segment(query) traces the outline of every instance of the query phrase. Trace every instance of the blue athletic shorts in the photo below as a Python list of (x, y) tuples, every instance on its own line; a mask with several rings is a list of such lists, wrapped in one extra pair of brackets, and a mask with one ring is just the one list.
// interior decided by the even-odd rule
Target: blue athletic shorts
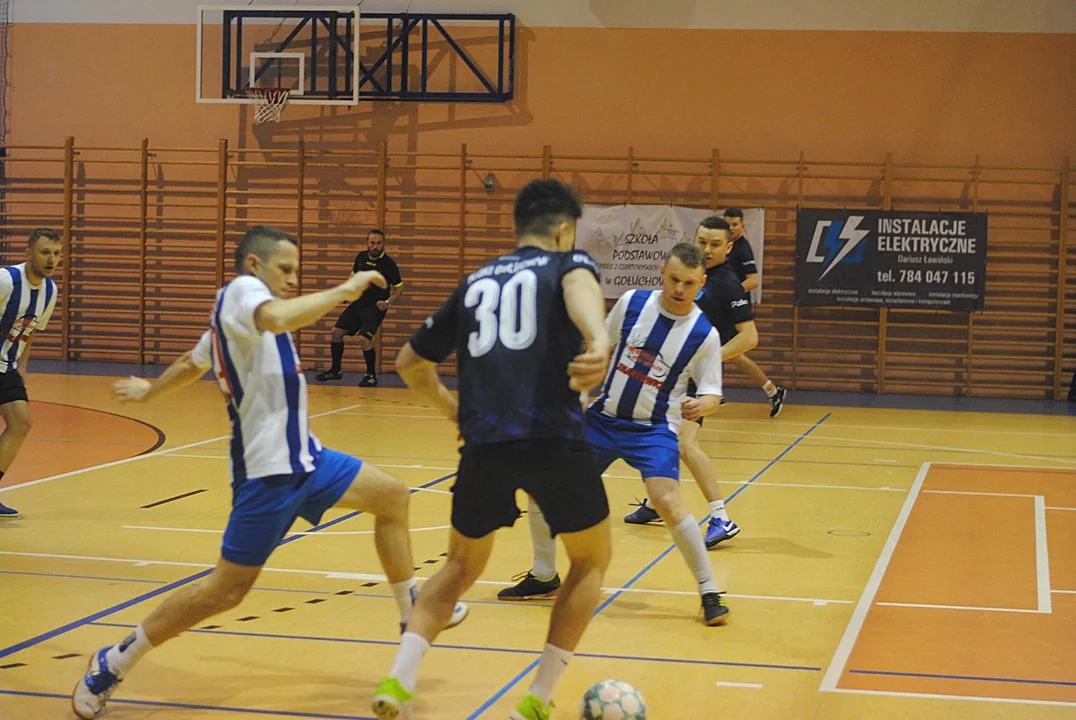
[(679, 442), (676, 434), (666, 425), (648, 426), (621, 419), (613, 418), (594, 410), (588, 410), (586, 414), (587, 428), (586, 439), (592, 445), (599, 472), (603, 472), (617, 459), (623, 459), (632, 467), (639, 471), (644, 479), (650, 477), (666, 477), (679, 480), (680, 474)]
[(311, 473), (278, 475), (261, 478), (249, 478), (233, 489), (233, 506), (223, 538), (221, 554), (226, 561), (247, 566), (262, 566), (299, 516), (314, 525), (318, 525), (324, 512), (336, 504), (350, 486), (362, 466), (362, 461), (351, 456), (324, 448), (315, 462), (315, 470)]

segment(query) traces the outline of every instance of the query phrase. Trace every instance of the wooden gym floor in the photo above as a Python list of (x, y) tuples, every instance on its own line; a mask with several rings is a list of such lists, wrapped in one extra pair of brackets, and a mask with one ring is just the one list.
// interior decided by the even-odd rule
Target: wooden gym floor
[[(723, 719), (1076, 718), (1076, 481), (1075, 418), (1062, 416), (800, 405), (794, 392), (780, 419), (770, 420), (760, 394), (725, 406), (703, 428), (704, 447), (713, 459), (741, 536), (710, 555), (733, 612), (728, 627), (707, 629), (698, 621), (695, 585), (663, 528), (627, 526), (618, 520), (642, 486), (627, 466), (614, 464), (606, 481), (614, 516), (615, 556), (606, 580), (607, 597), (558, 689), (555, 719), (573, 719), (584, 688), (605, 677), (619, 677), (641, 688), (653, 720), (717, 717)], [(207, 381), (156, 405), (120, 407), (110, 401), (106, 377), (33, 374), (29, 380), (35, 426), (0, 495), (24, 516), (0, 525), (0, 719), (70, 718), (68, 695), (93, 649), (118, 641), (172, 588), (197, 580), (214, 564), (229, 505), (226, 417), (216, 387)], [(313, 532), (300, 520), (243, 605), (152, 652), (121, 685), (106, 716), (113, 719), (368, 718), (372, 689), (391, 663), (398, 634), (395, 608), (373, 551), (370, 517), (333, 510)], [(528, 684), (545, 632), (549, 603), (498, 603), (494, 595), (530, 563), (527, 523), (501, 533), (483, 581), (470, 592), (471, 618), (441, 638), (423, 665), (416, 719), (504, 718)], [(326, 444), (387, 468), (416, 489), (412, 499), (413, 543), (420, 577), (432, 574), (443, 557), (456, 449), (454, 428), (400, 389), (313, 386), (311, 392), (312, 426)], [(690, 481), (683, 495), (699, 519), (706, 504)]]

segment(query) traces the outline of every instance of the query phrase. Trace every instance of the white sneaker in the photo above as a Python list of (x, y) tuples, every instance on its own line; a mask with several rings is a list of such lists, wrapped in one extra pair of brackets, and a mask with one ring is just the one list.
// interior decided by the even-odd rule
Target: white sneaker
[(84, 676), (75, 687), (72, 696), (72, 708), (75, 714), (83, 720), (91, 720), (103, 712), (108, 700), (119, 684), (121, 680), (108, 666), (106, 655), (111, 646), (99, 650), (91, 657), (88, 668)]

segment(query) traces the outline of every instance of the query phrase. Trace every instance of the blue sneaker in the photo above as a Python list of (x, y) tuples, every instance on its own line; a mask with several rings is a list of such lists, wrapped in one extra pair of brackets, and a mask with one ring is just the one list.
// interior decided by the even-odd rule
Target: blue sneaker
[(84, 720), (91, 720), (103, 712), (109, 698), (122, 680), (109, 668), (106, 656), (110, 646), (101, 649), (92, 656), (86, 673), (76, 686), (72, 695), (72, 709), (76, 715)]
[(730, 520), (726, 521), (715, 517), (711, 517), (707, 529), (705, 536), (705, 545), (707, 549), (712, 549), (720, 543), (730, 539), (739, 533), (740, 529), (735, 523)]
[(661, 523), (660, 515), (648, 504), (648, 501), (645, 497), (641, 503), (631, 503), (639, 508), (623, 518), (625, 523), (634, 524), (642, 524)]
[(13, 508), (7, 506), (0, 502), (0, 519), (9, 519), (18, 518), (20, 515), (19, 511)]

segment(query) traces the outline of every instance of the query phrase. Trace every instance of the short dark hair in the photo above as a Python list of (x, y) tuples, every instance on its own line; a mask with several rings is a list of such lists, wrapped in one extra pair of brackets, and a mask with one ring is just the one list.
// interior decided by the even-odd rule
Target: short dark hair
[(743, 211), (739, 208), (727, 208), (723, 213), (723, 218), (738, 218), (742, 220), (744, 216)]
[(39, 239), (44, 239), (56, 242), (62, 242), (62, 236), (58, 231), (46, 228), (36, 228), (30, 232), (28, 239), (28, 247), (32, 249)]
[(694, 244), (689, 242), (680, 242), (673, 246), (668, 253), (664, 261), (666, 265), (674, 257), (678, 259), (688, 268), (705, 267), (705, 256), (701, 250)]
[(730, 231), (731, 229), (729, 224), (723, 217), (716, 215), (712, 215), (707, 217), (701, 222), (699, 227), (712, 230), (721, 230)]
[(294, 245), (298, 245), (297, 240), (291, 235), (271, 226), (263, 225), (256, 225), (248, 229), (236, 248), (235, 253), (235, 269), (237, 273), (243, 273), (245, 260), (248, 255), (254, 254), (265, 262), (269, 257), (275, 250), (278, 243), (284, 241), (289, 242)]
[(537, 179), (530, 182), (520, 190), (515, 200), (514, 209), (515, 232), (518, 237), (529, 235), (548, 236), (558, 224), (567, 220), (576, 220), (582, 216), (582, 205), (577, 195), (570, 187), (554, 179)]
[(384, 241), (386, 236), (383, 230), (379, 228), (375, 227), (369, 229), (367, 233), (367, 239), (372, 234), (380, 235)]

